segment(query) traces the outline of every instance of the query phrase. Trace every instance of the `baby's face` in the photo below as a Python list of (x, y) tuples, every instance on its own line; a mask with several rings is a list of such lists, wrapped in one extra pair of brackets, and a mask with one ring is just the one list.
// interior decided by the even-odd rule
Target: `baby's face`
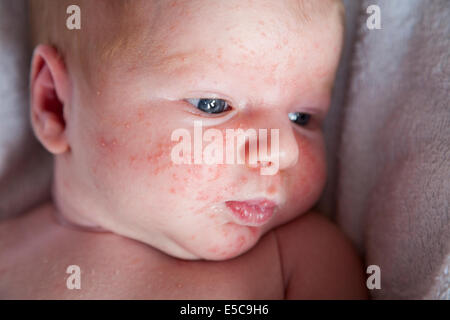
[[(343, 26), (340, 17), (340, 4), (336, 1), (311, 1), (301, 5), (299, 0), (273, 1), (227, 1), (198, 0), (194, 1), (164, 1), (151, 9), (157, 14), (149, 14), (145, 5), (127, 29), (123, 23), (107, 32), (122, 32), (97, 61), (109, 61), (95, 66), (89, 84), (72, 75), (73, 89), (67, 114), (67, 136), (71, 151), (56, 158), (56, 192), (70, 216), (79, 215), (84, 219), (111, 231), (142, 241), (171, 255), (188, 259), (200, 258), (218, 260), (232, 258), (251, 248), (265, 232), (293, 219), (310, 209), (320, 196), (326, 177), (321, 123), (328, 109), (333, 82), (341, 48)], [(201, 121), (203, 134), (212, 129), (223, 136), (223, 155), (227, 154), (225, 141), (227, 129), (255, 129), (259, 143), (258, 129), (268, 129), (268, 157), (255, 164), (224, 163), (218, 164), (194, 163), (195, 138), (199, 141), (199, 131), (194, 132), (194, 121)], [(173, 148), (189, 142), (186, 135), (182, 138), (171, 136), (183, 128), (191, 137), (191, 164), (175, 164)], [(249, 144), (236, 142), (234, 147), (235, 153), (250, 152)], [(265, 165), (275, 169), (268, 174), (261, 174)], [(204, 136), (202, 151), (212, 142)], [(279, 129), (277, 138), (271, 129)]]

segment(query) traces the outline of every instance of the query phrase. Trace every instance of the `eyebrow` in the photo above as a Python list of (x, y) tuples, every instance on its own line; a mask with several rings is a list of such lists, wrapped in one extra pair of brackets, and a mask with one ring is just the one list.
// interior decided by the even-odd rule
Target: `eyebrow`
[(165, 56), (158, 60), (151, 65), (157, 70), (163, 70), (166, 72), (172, 73), (181, 70), (193, 65), (188, 63), (195, 55), (191, 52), (187, 52), (179, 52)]

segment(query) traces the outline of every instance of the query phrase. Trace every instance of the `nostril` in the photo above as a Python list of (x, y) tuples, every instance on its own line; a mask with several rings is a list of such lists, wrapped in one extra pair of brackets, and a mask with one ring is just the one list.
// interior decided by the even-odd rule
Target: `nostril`
[(254, 162), (250, 162), (248, 163), (249, 167), (253, 168), (270, 167), (274, 165), (275, 164), (271, 161), (256, 160), (258, 161)]
[(273, 162), (271, 161), (258, 161), (259, 166), (262, 167), (271, 167), (273, 164)]

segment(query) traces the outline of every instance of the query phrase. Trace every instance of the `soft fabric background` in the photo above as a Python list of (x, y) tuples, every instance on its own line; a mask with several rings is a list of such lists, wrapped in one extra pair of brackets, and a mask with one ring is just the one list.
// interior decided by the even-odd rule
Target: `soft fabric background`
[(51, 168), (51, 159), (47, 152), (39, 145), (30, 128), (28, 102), (28, 77), (30, 61), (30, 51), (27, 44), (28, 33), (26, 0), (0, 0), (0, 218), (10, 217), (27, 210), (46, 199), (49, 195)]
[(366, 14), (360, 16), (351, 66), (349, 88), (344, 106), (338, 158), (338, 173), (336, 193), (337, 205), (337, 220), (361, 250), (366, 252), (366, 263), (380, 265), (382, 274), (382, 290), (372, 291), (376, 298), (450, 298), (450, 276), (448, 272), (450, 249), (450, 221), (449, 217), (450, 179), (450, 1), (446, 0), (411, 0), (405, 1), (371, 0), (362, 2), (363, 10), (371, 4), (379, 4), (382, 16), (382, 30), (369, 31), (365, 26)]
[[(372, 291), (373, 298), (431, 298), (450, 299), (450, 222), (449, 218), (450, 180), (450, 109), (449, 105), (450, 79), (449, 53), (450, 49), (450, 0), (374, 0), (370, 1), (344, 0), (347, 10), (347, 25), (346, 44), (334, 91), (333, 106), (325, 126), (328, 154), (329, 180), (318, 208), (337, 221), (365, 257), (368, 265), (375, 264), (381, 267), (382, 289)], [(28, 78), (30, 51), (27, 45), (26, 0), (0, 0), (0, 218), (7, 218), (28, 210), (49, 197), (51, 174), (51, 158), (36, 141), (30, 129), (28, 111)], [(382, 30), (368, 30), (365, 23), (368, 16), (364, 10), (371, 4), (377, 4), (381, 7)]]

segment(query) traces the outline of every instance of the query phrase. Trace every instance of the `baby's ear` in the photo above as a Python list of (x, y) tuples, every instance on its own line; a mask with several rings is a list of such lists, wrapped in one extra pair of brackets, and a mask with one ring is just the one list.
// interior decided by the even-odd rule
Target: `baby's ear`
[(64, 63), (56, 50), (50, 46), (44, 45), (39, 45), (34, 50), (31, 67), (30, 87), (31, 101), (31, 118), (32, 126), (36, 136), (44, 146), (53, 154), (61, 154), (68, 150), (69, 145), (65, 135), (66, 123), (64, 113), (65, 105), (67, 104), (68, 88), (68, 75)]

